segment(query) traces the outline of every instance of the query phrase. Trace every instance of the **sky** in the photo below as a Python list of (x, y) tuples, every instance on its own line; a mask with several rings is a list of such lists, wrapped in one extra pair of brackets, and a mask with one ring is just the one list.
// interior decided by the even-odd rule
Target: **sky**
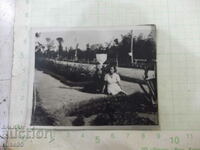
[(137, 36), (141, 33), (143, 33), (144, 37), (147, 37), (149, 33), (150, 33), (152, 28), (149, 26), (140, 26), (142, 27), (127, 28), (111, 29), (113, 28), (107, 29), (82, 29), (59, 31), (51, 31), (51, 30), (43, 32), (40, 32), (40, 37), (35, 40), (38, 41), (43, 44), (46, 45), (46, 39), (47, 37), (54, 41), (55, 44), (58, 45), (58, 43), (56, 40), (57, 37), (62, 37), (64, 40), (63, 45), (64, 49), (66, 47), (71, 47), (75, 48), (77, 43), (79, 43), (79, 48), (83, 50), (87, 49), (86, 48), (86, 44), (89, 43), (90, 45), (95, 44), (105, 44), (105, 42), (110, 42), (117, 38), (118, 38), (119, 42), (121, 39), (121, 35), (127, 34), (133, 30), (133, 36)]

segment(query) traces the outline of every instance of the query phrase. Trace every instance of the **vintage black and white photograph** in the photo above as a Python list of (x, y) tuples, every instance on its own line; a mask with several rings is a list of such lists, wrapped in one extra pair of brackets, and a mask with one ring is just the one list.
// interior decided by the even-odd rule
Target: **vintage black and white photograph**
[(159, 124), (158, 115), (157, 80), (156, 69), (157, 65), (156, 58), (156, 29), (155, 25), (139, 25), (141, 26), (106, 28), (75, 28), (64, 30), (50, 30), (38, 30), (32, 33), (34, 38), (31, 42), (35, 56), (35, 60), (34, 83), (32, 105), (31, 122), (31, 126), (41, 126), (88, 127), (96, 126), (100, 127), (115, 126), (156, 126)]

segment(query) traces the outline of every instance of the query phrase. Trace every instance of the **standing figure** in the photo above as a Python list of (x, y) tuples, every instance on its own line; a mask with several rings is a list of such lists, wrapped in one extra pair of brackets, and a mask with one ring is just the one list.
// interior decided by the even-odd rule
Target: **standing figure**
[(104, 73), (102, 66), (99, 64), (96, 65), (96, 70), (94, 76), (94, 77), (95, 88), (96, 92), (100, 93), (98, 92), (102, 92), (102, 90), (104, 83), (104, 75), (103, 71)]

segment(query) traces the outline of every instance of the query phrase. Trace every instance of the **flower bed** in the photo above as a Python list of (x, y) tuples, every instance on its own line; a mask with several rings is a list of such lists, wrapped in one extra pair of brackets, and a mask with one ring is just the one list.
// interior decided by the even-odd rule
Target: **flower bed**
[(62, 76), (68, 80), (76, 82), (86, 81), (90, 81), (92, 79), (95, 69), (93, 68), (81, 65), (74, 64), (68, 63), (70, 64), (66, 63), (64, 64), (50, 59), (38, 58), (36, 61), (35, 67), (39, 70), (48, 71), (52, 72), (61, 76)]

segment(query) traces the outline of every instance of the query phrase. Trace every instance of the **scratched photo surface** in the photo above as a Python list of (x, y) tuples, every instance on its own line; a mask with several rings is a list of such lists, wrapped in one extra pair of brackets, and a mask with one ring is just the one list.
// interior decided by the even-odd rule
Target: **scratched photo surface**
[(124, 28), (86, 29), (58, 30), (42, 30), (32, 33), (34, 37), (32, 43), (35, 54), (35, 63), (34, 82), (31, 119), (31, 126), (72, 126), (76, 127), (97, 126), (155, 126), (159, 124), (158, 115), (157, 82), (156, 73), (156, 29), (155, 25), (143, 25)]

